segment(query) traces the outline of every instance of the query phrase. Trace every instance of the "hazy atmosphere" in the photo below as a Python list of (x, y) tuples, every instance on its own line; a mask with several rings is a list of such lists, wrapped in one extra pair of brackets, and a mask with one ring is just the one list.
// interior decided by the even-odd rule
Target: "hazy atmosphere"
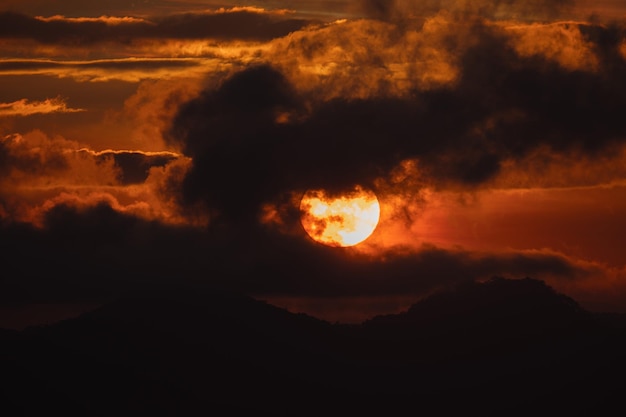
[[(626, 312), (626, 24), (626, 6), (622, 1), (400, 0), (248, 1), (52, 1), (0, 1), (0, 250), (4, 272), (0, 279), (1, 327), (15, 327), (87, 309), (123, 294), (182, 287), (234, 291), (331, 321), (358, 322), (380, 313), (397, 312), (435, 290), (466, 281), (495, 277), (540, 279), (592, 311)], [(352, 246), (320, 242), (321, 230), (341, 215), (305, 221), (303, 216), (319, 202), (301, 203), (306, 192), (323, 190), (326, 196), (338, 196), (355, 189), (370, 190), (380, 205), (370, 209), (373, 232)]]

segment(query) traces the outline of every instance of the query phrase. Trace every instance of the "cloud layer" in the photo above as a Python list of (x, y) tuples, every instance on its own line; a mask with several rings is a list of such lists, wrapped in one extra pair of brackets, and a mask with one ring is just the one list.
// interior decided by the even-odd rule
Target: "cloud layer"
[(65, 101), (61, 97), (56, 98), (48, 99), (41, 101), (30, 101), (27, 99), (23, 99), (8, 103), (0, 103), (0, 117), (13, 116), (28, 116), (34, 114), (62, 112), (79, 112), (85, 110), (68, 107)]
[[(425, 224), (426, 213), (436, 211), (465, 216), (484, 194), (497, 201), (497, 190), (549, 188), (618, 187), (626, 180), (626, 128), (622, 115), (626, 102), (626, 32), (623, 24), (561, 19), (569, 1), (388, 2), (371, 0), (350, 4), (364, 18), (318, 22), (293, 17), (291, 13), (247, 8), (141, 17), (33, 17), (8, 11), (0, 14), (0, 36), (15, 52), (33, 44), (51, 60), (25, 55), (0, 61), (0, 73), (13, 76), (50, 75), (88, 81), (139, 83), (135, 93), (120, 99), (120, 109), (106, 112), (107, 120), (124, 120), (149, 151), (121, 149), (95, 149), (80, 142), (39, 131), (11, 132), (16, 116), (54, 117), (56, 113), (77, 111), (61, 100), (9, 99), (0, 108), (3, 138), (0, 142), (0, 248), (12, 273), (1, 280), (3, 301), (79, 300), (111, 296), (127, 291), (164, 285), (200, 285), (249, 293), (324, 297), (421, 295), (447, 284), (499, 275), (542, 278), (600, 306), (626, 299), (623, 269), (544, 247), (470, 249), (460, 246), (439, 246), (425, 237), (437, 236), (437, 223)], [(383, 208), (381, 224), (367, 246), (350, 249), (324, 247), (310, 240), (299, 225), (298, 199), (310, 188), (338, 192), (358, 184), (375, 190)], [(573, 222), (568, 198), (541, 208), (542, 213), (558, 209)], [(620, 214), (624, 205), (602, 194), (610, 209)], [(508, 196), (497, 207), (509, 210), (517, 200)], [(444, 211), (445, 198), (458, 199)], [(411, 234), (418, 224), (422, 235)]]
[(283, 13), (270, 13), (261, 9), (239, 8), (215, 12), (176, 14), (158, 18), (153, 21), (134, 18), (121, 19), (112, 17), (82, 19), (57, 16), (52, 18), (32, 17), (23, 14), (7, 11), (0, 13), (0, 38), (11, 39), (31, 39), (44, 43), (88, 44), (102, 42), (117, 42), (121, 43), (148, 38), (189, 39), (203, 38), (253, 40), (261, 41), (283, 36), (308, 24), (306, 20), (289, 18), (285, 18)]
[(193, 168), (185, 182), (185, 194), (191, 200), (200, 199), (226, 216), (254, 216), (262, 205), (290, 191), (302, 192), (309, 188), (339, 189), (357, 184), (378, 188), (404, 160), (417, 160), (420, 178), (437, 186), (477, 187), (494, 179), (507, 164), (518, 163), (543, 149), (549, 153), (573, 158), (577, 155), (600, 159), (622, 148), (626, 137), (626, 129), (621, 121), (621, 110), (626, 104), (626, 90), (623, 79), (626, 67), (620, 48), (623, 36), (619, 29), (588, 26), (578, 27), (593, 51), (596, 65), (588, 69), (571, 69), (543, 54), (519, 51), (512, 45), (519, 33), (475, 21), (468, 29), (473, 41), (458, 54), (459, 74), (454, 81), (435, 88), (420, 89), (416, 86), (400, 96), (373, 96), (365, 98), (320, 98), (299, 89), (279, 67), (257, 65), (235, 74), (182, 107), (172, 126), (170, 140), (180, 145), (184, 153), (194, 159)]

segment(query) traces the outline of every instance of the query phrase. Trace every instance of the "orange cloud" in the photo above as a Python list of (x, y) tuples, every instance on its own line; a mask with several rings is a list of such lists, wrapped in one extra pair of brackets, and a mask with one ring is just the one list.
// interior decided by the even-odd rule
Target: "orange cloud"
[(147, 79), (168, 79), (193, 76), (202, 77), (208, 72), (218, 70), (223, 61), (218, 59), (170, 58), (123, 58), (117, 59), (85, 60), (86, 61), (44, 60), (39, 59), (31, 60), (20, 60), (16, 59), (0, 60), (0, 75), (44, 75), (62, 78), (70, 78), (83, 82), (103, 82), (115, 80), (130, 82), (137, 82)]
[(556, 188), (577, 187), (608, 186), (623, 183), (626, 179), (626, 146), (612, 146), (608, 151), (593, 155), (580, 151), (576, 151), (568, 153), (557, 153), (546, 147), (538, 147), (524, 157), (516, 160), (510, 159), (504, 160), (499, 175), (491, 180), (487, 187), (498, 189), (508, 189)]
[(22, 187), (35, 188), (50, 188), (59, 186), (98, 185), (116, 185), (118, 173), (112, 163), (106, 160), (99, 164), (94, 158), (83, 152), (78, 152), (83, 146), (76, 142), (59, 137), (49, 137), (41, 131), (36, 130), (23, 135), (19, 134), (8, 135), (3, 138), (1, 143), (5, 156), (5, 163), (3, 169), (4, 175), (1, 179), (5, 187), (16, 188)]
[[(85, 148), (81, 144), (58, 137), (49, 137), (38, 130), (24, 135), (7, 135), (0, 141), (0, 151), (4, 156), (4, 164), (1, 169), (0, 214), (4, 221), (29, 222), (39, 226), (47, 211), (60, 204), (67, 204), (74, 207), (90, 207), (105, 202), (116, 210), (150, 220), (157, 220), (167, 224), (205, 224), (207, 219), (198, 213), (182, 212), (178, 202), (178, 189), (191, 160), (169, 152), (140, 152), (146, 158), (140, 159), (139, 151), (104, 151), (96, 152)], [(124, 174), (137, 169), (146, 169), (145, 178), (141, 182), (123, 183)], [(128, 165), (133, 163), (132, 155), (138, 164), (150, 164), (150, 158), (156, 162), (154, 166), (140, 165), (136, 168)]]
[[(187, 189), (206, 197), (207, 206), (222, 198), (222, 209), (246, 213), (261, 208), (261, 221), (287, 235), (303, 233), (293, 215), (303, 189), (275, 189), (287, 173), (295, 178), (303, 166), (309, 171), (288, 186), (299, 187), (317, 176), (337, 181), (355, 173), (370, 175), (381, 204), (381, 222), (372, 236), (352, 252), (382, 259), (401, 253), (410, 256), (443, 247), (486, 274), (499, 272), (523, 258), (537, 263), (514, 271), (552, 279), (540, 266), (555, 264), (582, 283), (575, 290), (594, 288), (601, 293), (622, 288), (623, 273), (615, 273), (614, 285), (594, 286), (592, 277), (622, 265), (621, 245), (626, 215), (623, 192), (626, 175), (626, 151), (612, 142), (624, 134), (611, 112), (622, 104), (622, 96), (600, 78), (607, 58), (598, 53), (604, 46), (588, 32), (606, 28), (566, 21), (527, 24), (510, 19), (526, 7), (520, 2), (501, 2), (490, 8), (483, 2), (443, 2), (451, 8), (420, 15), (410, 2), (399, 1), (396, 10), (373, 10), (375, 19), (342, 20), (306, 27), (303, 22), (265, 33), (264, 38), (246, 34), (248, 41), (203, 37), (206, 33), (131, 39), (111, 52), (108, 44), (71, 46), (66, 52), (55, 45), (36, 45), (55, 59), (12, 59), (0, 61), (0, 72), (13, 75), (42, 74), (85, 81), (119, 80), (140, 83), (135, 93), (125, 99), (122, 111), (109, 111), (107, 121), (130, 127), (131, 136), (120, 139), (143, 151), (92, 151), (79, 144), (38, 132), (5, 136), (1, 149), (12, 163), (2, 167), (0, 216), (35, 223), (52, 207), (62, 204), (86, 208), (103, 201), (118, 211), (169, 224), (207, 224), (210, 207), (179, 206), (183, 180)], [(21, 102), (5, 103), (5, 114), (31, 114), (52, 111), (75, 111), (62, 102)], [(105, 18), (71, 19), (57, 16), (38, 19), (47, 23), (124, 25), (145, 22)], [(163, 135), (179, 110), (184, 109), (180, 130), (196, 128), (193, 137), (165, 143)], [(243, 75), (228, 84), (228, 76), (249, 64), (270, 63), (273, 68)], [(214, 10), (210, 15), (241, 13), (259, 15), (272, 14), (256, 7)], [(139, 181), (125, 181), (120, 155), (136, 165)], [(166, 21), (180, 27), (203, 16), (178, 15)], [(178, 153), (185, 145), (196, 161), (166, 153), (149, 154), (167, 149)], [(579, 108), (565, 93), (582, 84)], [(615, 58), (626, 58), (625, 40), (618, 40)], [(253, 183), (256, 195), (241, 197), (241, 190)], [(165, 158), (161, 164), (147, 167), (154, 156)], [(263, 99), (250, 105), (251, 90)], [(335, 104), (316, 114), (316, 105)], [(22, 41), (11, 41), (16, 50), (23, 49)], [(269, 140), (257, 141), (259, 129)], [(244, 180), (222, 180), (235, 174)], [(498, 253), (496, 264), (486, 253)], [(282, 36), (264, 43), (275, 32)], [(442, 2), (425, 2), (427, 6), (440, 6)], [(362, 123), (369, 115), (373, 124)], [(185, 177), (195, 167), (194, 177)]]
[(304, 29), (274, 41), (268, 55), (268, 60), (282, 69), (300, 90), (313, 93), (324, 99), (330, 99), (338, 97), (363, 98), (375, 96), (393, 96), (404, 95), (412, 88), (429, 89), (446, 85), (455, 81), (460, 72), (456, 60), (458, 51), (446, 49), (443, 44), (449, 36), (461, 40), (464, 36), (443, 17), (437, 17), (426, 21), (422, 27), (416, 28), (409, 27), (400, 33), (394, 24), (370, 20), (341, 21), (326, 25)]
[(174, 80), (166, 79), (157, 79), (144, 80), (139, 84), (135, 93), (126, 99), (120, 111), (111, 111), (107, 116), (108, 122), (114, 124), (128, 126), (130, 130), (128, 141), (133, 147), (146, 151), (161, 151), (167, 149), (178, 152), (179, 150), (171, 148), (171, 144), (166, 143), (163, 138), (163, 132), (168, 128), (171, 121), (181, 105), (198, 93), (201, 88), (201, 81), (197, 78), (188, 77)]
[(546, 24), (542, 23), (535, 23), (522, 25), (518, 24), (510, 24), (503, 27), (511, 33), (511, 43), (519, 55), (525, 57), (540, 56), (558, 63), (563, 67), (569, 70), (593, 71), (597, 70), (599, 63), (594, 51), (594, 45), (583, 36), (580, 29), (582, 22), (555, 22)]
[(8, 103), (0, 103), (0, 117), (15, 116), (27, 116), (35, 114), (58, 113), (69, 113), (86, 111), (84, 109), (80, 109), (68, 107), (65, 99), (60, 97), (44, 99), (43, 101), (31, 101), (27, 99), (23, 99)]
[(255, 13), (260, 14), (265, 14), (276, 15), (281, 16), (289, 14), (294, 14), (296, 10), (286, 9), (273, 9), (269, 10), (261, 7), (251, 6), (235, 6), (227, 8), (222, 7), (212, 11), (207, 11), (207, 13), (221, 14), (224, 13), (247, 12)]
[(91, 22), (89, 23), (98, 22), (108, 25), (116, 25), (140, 23), (145, 23), (146, 19), (129, 16), (109, 16), (103, 15), (99, 17), (68, 17), (61, 15), (55, 15), (47, 17), (40, 16), (36, 16), (35, 19), (44, 22), (63, 22), (76, 23)]
[[(349, 21), (343, 20), (305, 28), (271, 42), (271, 49), (258, 57), (279, 67), (301, 91), (309, 92), (327, 100), (338, 97), (359, 99), (384, 96), (403, 96), (416, 90), (423, 91), (454, 86), (456, 81), (463, 76), (463, 55), (479, 45), (481, 33), (489, 32), (509, 43), (519, 58), (537, 57), (548, 62), (555, 62), (568, 71), (598, 72), (600, 64), (595, 44), (582, 31), (589, 24), (572, 21), (557, 21), (549, 23), (523, 23), (512, 20), (485, 20), (473, 15), (460, 15), (443, 10), (421, 18), (407, 19), (400, 22), (362, 19)], [(477, 27), (483, 27), (485, 32), (481, 32)]]

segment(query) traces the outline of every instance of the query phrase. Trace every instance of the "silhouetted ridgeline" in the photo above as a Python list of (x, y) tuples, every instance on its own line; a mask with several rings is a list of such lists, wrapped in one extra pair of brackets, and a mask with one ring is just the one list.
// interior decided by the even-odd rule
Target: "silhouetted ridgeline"
[(508, 280), (496, 278), (483, 284), (473, 283), (434, 295), (412, 306), (406, 313), (376, 317), (359, 325), (332, 324), (301, 314), (293, 314), (260, 301), (237, 295), (176, 292), (124, 299), (74, 319), (21, 331), (0, 330), (2, 382), (1, 416), (205, 416), (239, 416), (428, 415), (524, 416), (533, 415), (612, 415), (609, 410), (624, 410), (623, 397), (626, 387), (626, 321), (623, 316), (592, 314), (538, 280)]

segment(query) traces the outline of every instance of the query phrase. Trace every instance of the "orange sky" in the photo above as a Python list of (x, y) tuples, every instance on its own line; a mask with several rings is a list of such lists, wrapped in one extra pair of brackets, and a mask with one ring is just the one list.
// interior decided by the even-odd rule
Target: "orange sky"
[[(273, 1), (238, 3), (227, 1), (147, 1), (136, 7), (116, 0), (104, 6), (77, 1), (0, 1), (0, 224), (17, 240), (16, 226), (33, 225), (35, 236), (45, 236), (64, 209), (84, 220), (99, 203), (135, 221), (123, 250), (139, 250), (142, 256), (112, 252), (112, 259), (143, 259), (145, 249), (133, 246), (144, 229), (164, 231), (174, 245), (181, 228), (201, 234), (218, 259), (255, 259), (239, 269), (193, 264), (200, 253), (174, 259), (210, 281), (214, 275), (236, 276), (234, 286), (246, 292), (281, 297), (415, 297), (455, 280), (432, 278), (419, 284), (368, 277), (366, 283), (299, 282), (292, 277), (251, 284), (249, 274), (283, 268), (271, 266), (281, 256), (265, 252), (288, 244), (263, 242), (265, 232), (277, 239), (305, 239), (299, 223), (293, 219), (299, 196), (308, 189), (361, 184), (374, 188), (382, 205), (379, 227), (365, 243), (339, 252), (316, 252), (310, 259), (351, 270), (366, 261), (395, 271), (407, 258), (433, 277), (457, 271), (438, 272), (429, 259), (440, 251), (466, 269), (470, 280), (497, 274), (519, 277), (531, 273), (593, 309), (622, 309), (626, 304), (626, 130), (621, 119), (626, 99), (626, 7), (619, 1), (584, 2), (398, 1), (385, 8), (377, 1)], [(35, 294), (40, 280), (26, 273), (10, 283), (11, 294)], [(73, 277), (59, 284), (60, 298), (84, 300)], [(308, 265), (307, 246), (297, 247), (290, 262)], [(6, 236), (2, 247), (12, 247)], [(228, 245), (218, 244), (225, 234)]]

